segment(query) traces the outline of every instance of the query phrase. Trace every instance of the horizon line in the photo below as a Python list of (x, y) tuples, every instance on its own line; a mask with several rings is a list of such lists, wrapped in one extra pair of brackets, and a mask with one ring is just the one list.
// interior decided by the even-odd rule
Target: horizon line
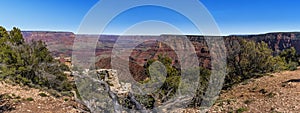
[[(21, 32), (44, 32), (61, 33), (72, 33), (76, 35), (99, 35), (116, 36), (155, 36), (170, 35), (174, 35), (181, 36), (179, 35), (192, 36), (219, 36), (217, 35), (213, 35), (197, 34), (188, 34), (190, 33), (182, 34), (166, 34), (168, 33), (164, 34), (165, 33), (160, 34), (156, 35), (158, 34), (128, 34), (124, 35), (115, 33), (116, 34), (112, 33), (105, 33), (101, 34), (91, 33), (76, 33), (72, 31), (56, 30), (58, 31), (52, 30), (21, 30)], [(300, 31), (270, 31), (272, 32), (268, 32), (252, 33), (235, 33), (224, 35), (219, 35), (222, 36), (238, 36), (261, 35), (267, 34), (282, 33), (300, 33)]]

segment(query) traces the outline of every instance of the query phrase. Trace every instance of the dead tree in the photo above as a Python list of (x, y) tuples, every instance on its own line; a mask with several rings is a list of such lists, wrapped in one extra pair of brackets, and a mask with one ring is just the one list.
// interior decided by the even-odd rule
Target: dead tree
[[(75, 76), (81, 79), (87, 78), (88, 79), (95, 83), (99, 83), (102, 86), (106, 93), (108, 93), (109, 96), (112, 100), (112, 102), (114, 110), (115, 113), (122, 113), (123, 109), (122, 110), (122, 105), (120, 105), (119, 100), (119, 98), (117, 94), (111, 90), (109, 83), (106, 81), (108, 77), (108, 73), (107, 72), (103, 73), (97, 73), (97, 78), (93, 78), (92, 76), (86, 75), (81, 75), (77, 72), (74, 73), (74, 77)], [(143, 105), (136, 100), (135, 96), (130, 92), (129, 91), (128, 97), (131, 102), (139, 112), (144, 113), (149, 112)], [(87, 105), (87, 106), (91, 107), (91, 103), (86, 103), (90, 105)], [(99, 90), (102, 90), (100, 87)]]

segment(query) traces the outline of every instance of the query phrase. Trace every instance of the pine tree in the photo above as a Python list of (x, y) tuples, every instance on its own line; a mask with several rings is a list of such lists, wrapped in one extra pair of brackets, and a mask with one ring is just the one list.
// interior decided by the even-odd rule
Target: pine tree
[(13, 44), (18, 45), (24, 44), (24, 40), (22, 35), (21, 30), (15, 27), (10, 31), (9, 35), (10, 33), (10, 40)]
[(46, 87), (60, 91), (71, 90), (73, 86), (67, 81), (67, 77), (63, 73), (65, 66), (57, 61), (53, 59), (53, 58), (45, 43), (41, 41), (33, 41), (29, 43), (25, 43), (25, 42), (20, 29), (14, 27), (8, 34), (4, 27), (0, 27), (0, 50), (1, 48), (0, 55), (0, 70), (1, 74), (0, 78), (5, 79), (9, 79), (14, 82), (19, 83), (25, 85), (33, 86), (37, 85)]

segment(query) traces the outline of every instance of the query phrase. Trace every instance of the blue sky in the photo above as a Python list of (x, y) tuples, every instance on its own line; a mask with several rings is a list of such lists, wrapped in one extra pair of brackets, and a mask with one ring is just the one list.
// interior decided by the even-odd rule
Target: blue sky
[[(200, 0), (210, 12), (215, 19), (223, 35), (234, 34), (244, 34), (261, 33), (281, 31), (285, 32), (288, 31), (300, 31), (300, 16), (298, 13), (300, 10), (300, 1), (294, 0)], [(14, 26), (16, 26), (23, 30), (56, 31), (67, 31), (76, 32), (86, 14), (99, 0), (0, 0), (0, 25), (10, 29)], [(152, 20), (159, 19), (167, 22), (174, 23), (178, 26), (187, 34), (193, 34), (193, 27), (187, 19), (178, 14), (166, 9), (155, 7), (141, 7), (125, 12), (118, 16), (118, 18), (114, 19), (108, 29), (107, 33), (117, 33), (121, 31), (121, 29), (127, 27), (128, 25), (141, 20)]]

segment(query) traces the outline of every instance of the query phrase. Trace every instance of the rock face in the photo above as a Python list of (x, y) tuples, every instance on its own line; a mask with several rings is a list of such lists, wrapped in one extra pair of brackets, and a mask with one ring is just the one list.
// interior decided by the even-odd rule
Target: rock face
[(258, 35), (251, 35), (233, 36), (228, 36), (231, 37), (240, 37), (252, 40), (259, 42), (263, 42), (262, 41), (268, 44), (270, 48), (271, 48), (275, 51), (278, 52), (288, 48), (293, 47), (297, 50), (298, 54), (300, 53), (300, 33), (298, 32), (288, 32), (284, 33), (278, 32), (280, 33), (270, 33)]
[(96, 71), (99, 72), (97, 73), (108, 75), (106, 76), (104, 81), (108, 83), (109, 86), (111, 91), (116, 94), (119, 96), (117, 97), (127, 97), (129, 93), (131, 90), (131, 84), (129, 83), (120, 82), (119, 79), (117, 75), (117, 70), (109, 69), (101, 69)]

